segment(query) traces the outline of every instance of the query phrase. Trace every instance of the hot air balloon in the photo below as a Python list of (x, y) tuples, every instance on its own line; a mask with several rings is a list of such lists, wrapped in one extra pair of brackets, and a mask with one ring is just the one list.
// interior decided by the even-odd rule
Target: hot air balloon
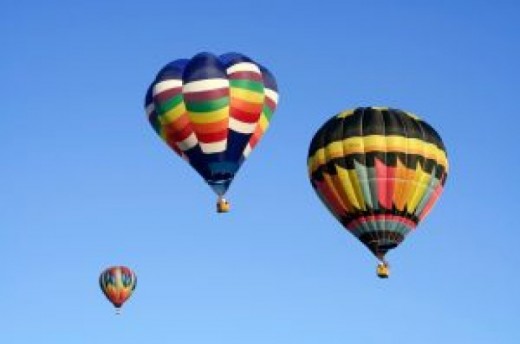
[(229, 212), (229, 203), (223, 198), (240, 167), (267, 130), (278, 101), (278, 93), (275, 78), (267, 69), (246, 56), (236, 53), (229, 53), (218, 56), (205, 52), (197, 55), (190, 59), (181, 59), (173, 61), (161, 69), (147, 91), (145, 102), (145, 106), (149, 121), (156, 132), (172, 149), (192, 166), (204, 179), (218, 196), (217, 212)]
[(137, 278), (134, 272), (126, 266), (114, 266), (108, 268), (101, 273), (99, 278), (99, 282), (101, 289), (109, 301), (113, 304), (116, 309), (116, 314), (120, 314), (120, 309), (125, 302), (130, 298), (136, 286)]
[(388, 251), (397, 247), (414, 228), (426, 217), (441, 194), (447, 177), (448, 165), (446, 149), (439, 135), (430, 125), (411, 114), (397, 109), (388, 108), (366, 107), (342, 112), (328, 120), (317, 132), (311, 142), (308, 155), (308, 172), (312, 186), (321, 200), (339, 222), (370, 250), (379, 260), (377, 272), (379, 277), (385, 278), (389, 276), (389, 268), (385, 258)]

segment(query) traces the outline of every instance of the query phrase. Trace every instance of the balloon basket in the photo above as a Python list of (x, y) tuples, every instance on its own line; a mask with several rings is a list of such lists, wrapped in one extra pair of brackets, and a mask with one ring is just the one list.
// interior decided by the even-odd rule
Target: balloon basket
[(217, 213), (225, 213), (229, 212), (230, 208), (230, 205), (228, 201), (223, 198), (219, 198), (217, 202)]
[(377, 267), (377, 276), (382, 279), (386, 279), (388, 278), (390, 274), (390, 270), (388, 264), (385, 262), (380, 262)]

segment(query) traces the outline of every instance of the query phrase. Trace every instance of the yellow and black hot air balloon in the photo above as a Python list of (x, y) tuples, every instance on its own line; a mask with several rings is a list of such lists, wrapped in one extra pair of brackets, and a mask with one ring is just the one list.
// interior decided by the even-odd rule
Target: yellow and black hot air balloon
[(390, 273), (384, 257), (389, 250), (396, 248), (430, 211), (442, 192), (447, 177), (448, 163), (445, 147), (439, 135), (430, 125), (411, 114), (397, 109), (373, 107), (366, 107), (342, 112), (327, 121), (314, 136), (310, 145), (308, 156), (308, 172), (313, 187), (321, 200), (344, 227), (359, 239), (380, 261), (377, 271), (379, 277), (386, 278)]

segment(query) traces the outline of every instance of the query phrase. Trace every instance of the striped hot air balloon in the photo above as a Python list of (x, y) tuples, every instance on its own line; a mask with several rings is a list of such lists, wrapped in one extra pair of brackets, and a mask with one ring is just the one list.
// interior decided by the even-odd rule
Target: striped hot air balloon
[(313, 187), (319, 197), (341, 224), (364, 244), (382, 263), (379, 267), (380, 277), (388, 277), (387, 265), (384, 258), (388, 251), (398, 246), (404, 239), (430, 211), (442, 192), (447, 177), (448, 163), (445, 147), (440, 137), (432, 127), (412, 114), (397, 109), (368, 107), (342, 112), (329, 120), (318, 130), (311, 142), (308, 155), (308, 173)]
[(114, 266), (108, 268), (101, 273), (99, 279), (100, 288), (107, 298), (114, 306), (116, 309), (116, 314), (119, 314), (121, 307), (130, 297), (135, 289), (137, 281), (137, 277), (133, 271), (127, 267), (123, 266)]
[(278, 101), (278, 93), (275, 78), (268, 70), (251, 59), (238, 53), (230, 53), (218, 56), (208, 53), (201, 53), (190, 59), (176, 60), (168, 64), (159, 72), (146, 93), (145, 106), (149, 121), (156, 132), (175, 152), (188, 162), (198, 172), (221, 199), (228, 189), (236, 173), (267, 130)]

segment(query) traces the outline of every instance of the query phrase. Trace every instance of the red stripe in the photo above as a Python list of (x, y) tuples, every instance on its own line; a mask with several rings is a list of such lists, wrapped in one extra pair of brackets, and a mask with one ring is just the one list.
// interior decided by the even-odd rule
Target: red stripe
[(277, 105), (270, 97), (266, 96), (264, 99), (265, 106), (266, 104), (271, 110), (273, 113), (275, 110)]
[(234, 72), (228, 75), (229, 79), (237, 79), (248, 80), (252, 80), (260, 82), (264, 82), (261, 74), (255, 72), (245, 71), (240, 71), (238, 72)]
[(326, 202), (336, 216), (340, 216), (344, 214), (345, 210), (341, 204), (342, 203), (326, 182), (321, 182), (317, 181), (316, 183), (317, 189), (326, 201)]
[(197, 92), (190, 92), (184, 93), (184, 97), (185, 101), (206, 101), (218, 99), (227, 96), (229, 96), (229, 88), (224, 88), (210, 90)]
[(377, 182), (378, 201), (384, 208), (388, 209), (392, 209), (393, 202), (394, 186), (395, 168), (387, 166), (381, 161), (379, 159), (375, 159), (376, 178)]
[(182, 92), (182, 87), (178, 87), (176, 88), (171, 88), (156, 94), (153, 97), (155, 102), (164, 102), (177, 95)]
[(258, 125), (255, 131), (252, 135), (249, 142), (251, 149), (254, 149), (260, 139), (262, 135), (261, 129)]
[(260, 125), (257, 125), (257, 127), (251, 139), (251, 142), (252, 148), (258, 144), (265, 132), (262, 129)]
[(166, 142), (171, 149), (175, 151), (174, 152), (180, 156), (182, 156), (183, 153), (182, 152), (179, 148), (176, 143), (170, 141), (166, 141)]
[(193, 132), (193, 131), (190, 124), (187, 124), (185, 127), (175, 133), (175, 139), (177, 142), (181, 142), (188, 138)]
[(213, 143), (221, 141), (227, 138), (228, 131), (226, 130), (224, 131), (217, 132), (211, 133), (197, 133), (197, 137), (200, 142), (205, 143)]
[(240, 109), (233, 107), (231, 107), (230, 112), (231, 117), (236, 119), (242, 122), (249, 123), (254, 123), (258, 122), (259, 119), (261, 114), (261, 108), (260, 106), (260, 111), (253, 113), (244, 111)]
[(367, 222), (382, 220), (397, 222), (401, 223), (411, 228), (415, 228), (416, 224), (411, 220), (407, 218), (401, 216), (385, 214), (379, 215), (371, 215), (360, 217), (350, 222), (347, 226), (355, 228), (356, 227)]
[(422, 220), (427, 216), (442, 193), (443, 189), (443, 185), (439, 184), (438, 185), (431, 196), (424, 208), (422, 212), (419, 216), (419, 219)]
[(166, 136), (166, 140), (176, 142), (181, 142), (190, 136), (193, 131), (189, 122), (187, 122), (183, 127), (179, 128), (178, 126), (170, 125), (164, 128)]

